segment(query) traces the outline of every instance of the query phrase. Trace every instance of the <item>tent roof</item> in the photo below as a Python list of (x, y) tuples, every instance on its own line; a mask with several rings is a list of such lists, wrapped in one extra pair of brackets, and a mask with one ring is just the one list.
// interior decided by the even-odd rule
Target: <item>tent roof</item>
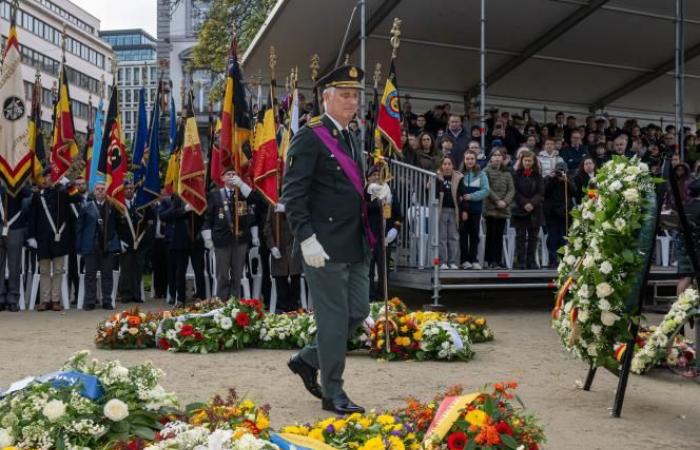
[[(625, 112), (648, 117), (673, 116), (675, 89), (674, 82), (675, 0), (487, 0), (486, 44), (487, 106), (515, 104), (546, 106), (551, 110), (565, 105), (578, 110)], [(399, 91), (431, 102), (443, 99), (463, 104), (465, 95), (479, 94), (480, 1), (424, 0), (366, 0), (367, 46), (366, 66), (369, 87), (375, 63), (381, 62), (385, 77), (391, 52), (389, 34), (394, 17), (402, 18), (401, 43), (396, 64)], [(276, 71), (278, 80), (299, 65), (300, 87), (310, 87), (309, 59), (316, 52), (322, 61), (320, 75), (334, 66), (350, 14), (356, 2), (352, 0), (279, 0), (242, 59), (242, 65), (247, 75), (269, 74), (268, 49), (274, 45), (278, 58)], [(686, 71), (684, 108), (689, 122), (700, 112), (700, 2), (687, 1), (685, 20)], [(359, 61), (359, 9), (345, 46), (353, 61)]]

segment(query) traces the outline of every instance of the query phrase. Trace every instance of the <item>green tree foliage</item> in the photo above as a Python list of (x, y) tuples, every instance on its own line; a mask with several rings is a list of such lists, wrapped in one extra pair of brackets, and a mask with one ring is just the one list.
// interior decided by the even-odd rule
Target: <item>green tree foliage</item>
[(238, 38), (239, 58), (251, 42), (262, 25), (275, 3), (275, 0), (213, 0), (206, 20), (199, 32), (197, 45), (193, 49), (192, 69), (208, 69), (220, 75), (209, 93), (209, 99), (214, 102), (222, 98), (224, 94), (224, 82), (227, 65), (229, 45), (235, 28)]

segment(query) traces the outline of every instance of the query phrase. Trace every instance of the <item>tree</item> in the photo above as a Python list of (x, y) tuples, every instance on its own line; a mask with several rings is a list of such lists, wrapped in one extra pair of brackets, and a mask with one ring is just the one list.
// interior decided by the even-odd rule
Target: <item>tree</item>
[(208, 69), (219, 75), (208, 95), (211, 102), (215, 102), (222, 98), (224, 93), (224, 81), (227, 67), (229, 44), (235, 28), (238, 38), (239, 57), (251, 42), (265, 20), (275, 3), (275, 0), (213, 0), (206, 20), (199, 31), (197, 44), (193, 49), (192, 69)]

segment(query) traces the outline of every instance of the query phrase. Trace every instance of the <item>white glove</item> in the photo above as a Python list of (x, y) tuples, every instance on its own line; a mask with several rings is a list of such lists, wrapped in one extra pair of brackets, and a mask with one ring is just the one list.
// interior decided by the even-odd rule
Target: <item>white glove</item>
[(252, 191), (251, 187), (242, 180), (238, 175), (234, 175), (231, 180), (233, 185), (237, 187), (238, 187), (242, 194), (244, 198), (248, 197)]
[(38, 248), (38, 244), (35, 238), (29, 238), (27, 241), (27, 245), (31, 248), (36, 249)]
[(301, 246), (302, 254), (307, 265), (316, 268), (321, 268), (325, 266), (325, 262), (331, 258), (326, 253), (321, 245), (318, 241), (314, 233), (312, 236), (301, 242)]
[(212, 238), (212, 231), (209, 229), (203, 229), (201, 232), (202, 239), (203, 237), (205, 247), (210, 250), (214, 248), (214, 244)]
[(185, 203), (184, 209), (186, 213), (187, 212), (192, 211), (192, 208), (190, 204), (189, 203)]
[(272, 247), (270, 250), (270, 252), (272, 255), (274, 259), (281, 259), (282, 257), (280, 250), (276, 247)]
[(279, 213), (284, 213), (285, 211), (285, 205), (279, 202), (275, 205), (275, 207), (274, 212)]
[(128, 244), (126, 242), (122, 241), (120, 241), (121, 247), (121, 252), (125, 254), (128, 248)]
[(391, 228), (387, 233), (386, 237), (385, 238), (385, 245), (389, 245), (390, 244), (397, 238), (398, 234), (398, 230), (395, 228)]
[(70, 181), (67, 177), (63, 176), (59, 179), (58, 183), (62, 185), (62, 186), (66, 186)]
[(367, 188), (367, 193), (370, 194), (372, 200), (378, 199), (387, 203), (391, 203), (391, 191), (387, 183), (370, 183)]
[(257, 226), (253, 226), (252, 228), (251, 226), (251, 242), (253, 247), (259, 247), (260, 245), (260, 241), (258, 233), (258, 228)]

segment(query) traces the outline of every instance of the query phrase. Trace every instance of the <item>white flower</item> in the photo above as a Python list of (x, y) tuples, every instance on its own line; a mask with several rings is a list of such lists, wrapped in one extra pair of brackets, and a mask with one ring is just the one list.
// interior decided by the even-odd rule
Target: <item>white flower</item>
[(578, 320), (583, 323), (587, 321), (589, 317), (589, 314), (587, 310), (580, 310), (578, 314)]
[(615, 322), (619, 320), (620, 318), (619, 316), (611, 312), (607, 311), (602, 311), (601, 316), (601, 321), (604, 325), (608, 326), (612, 326)]
[(233, 434), (233, 430), (228, 430), (216, 429), (208, 438), (208, 442), (207, 442), (209, 450), (223, 450), (229, 447), (223, 445), (231, 442), (231, 438)]
[(609, 186), (609, 190), (612, 192), (618, 191), (618, 190), (622, 189), (623, 185), (622, 184), (619, 180), (614, 180)]
[(599, 325), (595, 324), (591, 326), (591, 330), (595, 336), (599, 336), (600, 335), (602, 331), (602, 327)]
[(599, 307), (601, 311), (609, 311), (611, 308), (611, 304), (605, 299), (601, 299), (598, 304)]
[(0, 428), (0, 448), (11, 447), (14, 443), (14, 439), (12, 435), (11, 435), (9, 431), (3, 428)]
[(221, 329), (226, 330), (232, 329), (231, 328), (233, 324), (232, 319), (229, 317), (222, 317), (222, 318), (220, 323)]
[(111, 371), (111, 376), (116, 379), (121, 381), (125, 381), (128, 380), (129, 374), (129, 370), (125, 367), (120, 365), (116, 365)]
[(631, 189), (626, 189), (622, 194), (625, 200), (629, 202), (638, 202), (639, 200), (639, 193), (634, 189), (629, 188)]
[(590, 293), (589, 286), (585, 284), (579, 288), (578, 293), (579, 296), (586, 299), (590, 297)]
[(583, 260), (583, 266), (586, 268), (590, 268), (594, 266), (594, 258), (590, 255), (586, 255)]
[(104, 405), (103, 412), (104, 416), (114, 422), (118, 422), (124, 419), (129, 416), (129, 410), (127, 404), (122, 401), (118, 399), (111, 399)]
[(64, 415), (66, 411), (66, 405), (62, 401), (58, 400), (51, 400), (43, 406), (42, 413), (50, 422), (54, 422)]
[(619, 230), (623, 229), (626, 225), (626, 221), (624, 219), (620, 218), (616, 219), (615, 218), (614, 224), (615, 228), (616, 228)]
[[(586, 220), (595, 220), (595, 215), (593, 212), (589, 211), (584, 211), (582, 214), (582, 218)], [(575, 242), (575, 247), (577, 250), (580, 249), (580, 244), (578, 248), (576, 248), (576, 244)]]
[(633, 165), (631, 165), (626, 168), (626, 173), (632, 175), (636, 175), (640, 174), (641, 170), (640, 167)]
[(564, 258), (564, 259), (567, 265), (573, 266), (575, 264), (576, 260), (576, 259), (573, 255), (569, 255)]
[(600, 272), (606, 275), (611, 273), (613, 269), (612, 265), (607, 261), (604, 261), (600, 266)]
[(603, 282), (596, 285), (596, 295), (600, 298), (604, 298), (610, 296), (614, 291), (614, 290), (608, 283), (604, 282)]
[(595, 344), (593, 343), (587, 347), (587, 353), (591, 356), (596, 356), (597, 354), (597, 349)]
[(178, 332), (183, 328), (183, 323), (179, 321), (177, 321), (176, 323), (175, 321), (174, 328), (177, 333)]
[(169, 329), (171, 330), (167, 330), (165, 334), (167, 340), (171, 341), (177, 338), (177, 331), (173, 329)]
[(640, 163), (638, 166), (641, 172), (649, 172), (649, 168), (647, 164), (645, 163)]

